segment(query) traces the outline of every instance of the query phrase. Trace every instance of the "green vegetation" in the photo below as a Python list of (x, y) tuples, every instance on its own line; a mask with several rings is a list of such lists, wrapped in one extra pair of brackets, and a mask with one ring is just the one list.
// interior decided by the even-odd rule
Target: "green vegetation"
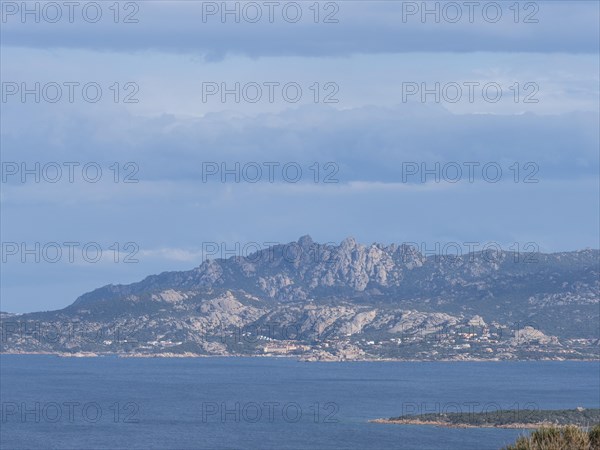
[(390, 421), (404, 423), (428, 423), (445, 426), (497, 427), (505, 427), (536, 428), (543, 425), (554, 425), (563, 426), (567, 425), (588, 426), (600, 422), (600, 409), (592, 409), (579, 408), (570, 410), (498, 410), (478, 413), (472, 412), (448, 413), (432, 413), (416, 415), (407, 415), (388, 419)]
[(597, 425), (587, 431), (576, 426), (570, 425), (562, 427), (543, 427), (535, 431), (529, 436), (524, 436), (519, 438), (514, 445), (507, 446), (504, 450), (562, 450), (566, 449), (571, 450), (600, 450), (600, 425)]

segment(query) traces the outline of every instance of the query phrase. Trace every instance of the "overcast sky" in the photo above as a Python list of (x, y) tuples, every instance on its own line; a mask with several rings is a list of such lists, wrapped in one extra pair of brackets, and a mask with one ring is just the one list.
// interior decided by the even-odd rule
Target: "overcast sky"
[(228, 256), (276, 242), (288, 243), (307, 233), (319, 242), (338, 242), (351, 235), (364, 244), (413, 242), (428, 254), (456, 242), (464, 252), (494, 242), (505, 250), (528, 249), (550, 252), (599, 247), (599, 2), (475, 2), (426, 2), (395, 2), (362, 1), (326, 2), (229, 3), (223, 16), (222, 2), (125, 2), (82, 3), (72, 11), (62, 3), (27, 3), (2, 1), (1, 38), (2, 280), (1, 311), (19, 312), (63, 308), (84, 292), (106, 284), (129, 283), (153, 273), (194, 268), (206, 257)]

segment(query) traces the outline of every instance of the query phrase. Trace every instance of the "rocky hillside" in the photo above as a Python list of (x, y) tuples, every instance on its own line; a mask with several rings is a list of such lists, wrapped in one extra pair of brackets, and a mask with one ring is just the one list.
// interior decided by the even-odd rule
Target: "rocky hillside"
[(599, 292), (599, 250), (589, 250), (550, 254), (521, 254), (499, 251), (476, 252), (460, 256), (425, 256), (408, 245), (360, 244), (350, 237), (337, 246), (318, 244), (306, 235), (294, 243), (274, 246), (246, 257), (208, 260), (190, 271), (161, 273), (129, 285), (108, 285), (85, 294), (64, 310), (1, 317), (2, 331), (1, 347), (3, 352), (116, 353), (127, 355), (294, 355), (306, 359), (463, 359), (598, 358), (600, 313)]

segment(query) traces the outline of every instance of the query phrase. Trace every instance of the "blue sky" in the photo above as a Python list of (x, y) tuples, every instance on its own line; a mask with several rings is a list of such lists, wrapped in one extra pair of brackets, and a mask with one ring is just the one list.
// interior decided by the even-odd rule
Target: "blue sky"
[[(281, 11), (275, 9), (271, 23), (262, 1), (262, 19), (255, 23), (205, 14), (221, 2), (121, 2), (117, 24), (109, 2), (102, 4), (102, 19), (92, 24), (76, 10), (71, 24), (65, 8), (59, 21), (50, 24), (51, 10), (40, 11), (40, 22), (13, 9), (22, 2), (1, 2), (2, 154), (2, 311), (21, 312), (65, 307), (82, 293), (105, 284), (132, 282), (152, 273), (193, 268), (207, 256), (218, 256), (274, 242), (288, 243), (307, 233), (320, 242), (338, 242), (350, 235), (364, 243), (415, 242), (428, 253), (447, 244), (496, 243), (507, 250), (532, 244), (544, 252), (599, 248), (599, 7), (597, 2), (519, 2), (518, 18), (512, 2), (499, 2), (502, 16), (494, 23), (491, 6), (471, 12), (460, 2), (462, 18), (451, 24), (457, 10), (440, 9), (439, 24), (433, 15), (421, 16), (421, 2), (320, 2), (317, 24), (311, 2), (298, 2), (303, 17), (294, 24)], [(85, 100), (80, 86), (89, 84), (102, 88), (102, 96), (95, 104)], [(207, 94), (212, 87), (232, 89), (240, 83), (240, 99)], [(94, 242), (103, 249), (102, 258), (83, 257), (80, 248)], [(22, 179), (22, 164), (34, 169), (40, 163), (40, 182), (31, 174)], [(31, 94), (21, 97), (22, 87), (32, 90), (40, 82), (40, 102)], [(222, 183), (222, 164), (235, 172), (238, 163), (240, 182), (230, 173)], [(49, 182), (57, 164), (64, 169), (57, 182)], [(440, 95), (422, 95), (421, 89), (435, 90), (438, 82)], [(78, 243), (71, 262), (66, 243)], [(60, 244), (62, 255), (53, 262), (54, 243)], [(206, 254), (212, 242), (218, 243), (221, 252)], [(74, 179), (70, 182), (65, 164), (71, 164)], [(73, 86), (73, 102), (68, 101), (68, 85)], [(63, 96), (52, 104), (58, 86)], [(138, 23), (122, 23), (127, 14)], [(122, 262), (132, 252), (135, 263)], [(98, 166), (103, 174), (92, 183)], [(34, 252), (23, 254), (21, 243)], [(327, 15), (337, 23), (322, 23)], [(303, 174), (292, 182), (299, 167)]]

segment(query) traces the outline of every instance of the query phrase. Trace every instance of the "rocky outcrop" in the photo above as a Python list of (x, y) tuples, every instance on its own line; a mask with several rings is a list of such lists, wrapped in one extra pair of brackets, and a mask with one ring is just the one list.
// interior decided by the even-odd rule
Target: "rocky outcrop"
[(190, 271), (161, 273), (129, 285), (109, 285), (85, 294), (64, 310), (9, 316), (6, 312), (0, 315), (2, 337), (0, 349), (5, 352), (37, 352), (224, 355), (231, 354), (262, 355), (266, 352), (322, 360), (369, 359), (443, 359), (596, 358), (598, 354), (599, 289), (598, 250), (590, 250), (524, 257), (510, 252), (486, 251), (457, 256), (423, 255), (411, 245), (361, 244), (348, 237), (338, 245), (318, 244), (306, 235), (296, 242), (274, 246), (245, 257), (208, 260)]

